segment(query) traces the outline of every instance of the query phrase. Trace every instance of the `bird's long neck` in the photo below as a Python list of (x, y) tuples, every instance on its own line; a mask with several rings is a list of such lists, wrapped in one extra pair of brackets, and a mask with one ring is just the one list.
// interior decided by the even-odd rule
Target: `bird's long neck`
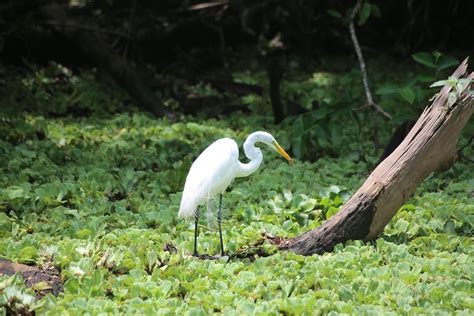
[(245, 177), (253, 173), (258, 169), (261, 164), (263, 159), (263, 155), (260, 149), (255, 146), (255, 143), (259, 140), (255, 135), (251, 134), (246, 140), (243, 146), (245, 155), (250, 159), (250, 162), (244, 163), (239, 162), (236, 177)]

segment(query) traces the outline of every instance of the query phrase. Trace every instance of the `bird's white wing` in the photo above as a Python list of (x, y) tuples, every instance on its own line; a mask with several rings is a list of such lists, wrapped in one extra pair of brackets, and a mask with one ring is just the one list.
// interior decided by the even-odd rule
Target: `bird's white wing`
[(230, 185), (235, 177), (238, 163), (238, 148), (236, 143), (232, 139), (226, 138), (218, 140), (205, 149), (192, 165), (186, 179), (179, 212), (180, 217), (188, 218), (194, 216), (197, 208), (200, 205), (206, 204), (209, 199), (222, 192)]

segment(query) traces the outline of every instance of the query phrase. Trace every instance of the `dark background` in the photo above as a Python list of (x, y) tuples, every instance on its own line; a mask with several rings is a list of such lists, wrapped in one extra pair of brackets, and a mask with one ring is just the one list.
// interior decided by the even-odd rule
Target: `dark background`
[[(314, 1), (304, 0), (292, 1), (274, 0), (260, 1), (240, 0), (212, 1), (126, 0), (86, 1), (8, 0), (0, 4), (0, 74), (9, 80), (5, 69), (27, 72), (54, 62), (73, 70), (93, 69), (99, 81), (119, 86), (140, 108), (157, 116), (167, 116), (174, 120), (177, 113), (212, 115), (215, 111), (202, 104), (198, 106), (180, 91), (183, 85), (204, 81), (221, 91), (231, 91), (238, 94), (252, 93), (263, 94), (267, 84), (245, 85), (234, 82), (232, 78), (233, 69), (256, 65), (268, 73), (268, 90), (276, 122), (280, 122), (288, 115), (296, 115), (308, 111), (297, 104), (282, 104), (279, 88), (280, 82), (288, 73), (288, 60), (297, 60), (300, 65), (323, 64), (324, 58), (338, 56), (352, 61), (341, 65), (341, 71), (347, 71), (358, 66), (348, 29), (349, 17), (357, 1)], [(467, 0), (445, 1), (394, 1), (362, 2), (361, 10), (354, 20), (358, 37), (364, 54), (367, 59), (385, 56), (395, 61), (409, 59), (411, 54), (421, 51), (441, 51), (457, 55), (459, 60), (472, 53), (474, 28), (474, 2)], [(178, 100), (175, 107), (164, 106), (161, 97), (165, 94)], [(220, 110), (220, 114), (236, 110), (247, 110), (244, 106), (239, 105), (230, 110)], [(68, 109), (71, 114), (88, 114), (76, 109)]]

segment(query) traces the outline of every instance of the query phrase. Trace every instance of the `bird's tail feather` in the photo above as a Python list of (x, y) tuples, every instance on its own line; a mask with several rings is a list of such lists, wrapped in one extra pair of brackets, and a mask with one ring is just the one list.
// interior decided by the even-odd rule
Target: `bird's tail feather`
[(187, 201), (183, 200), (181, 203), (180, 208), (178, 214), (178, 216), (186, 219), (194, 218), (196, 215), (197, 207), (197, 203), (194, 201)]

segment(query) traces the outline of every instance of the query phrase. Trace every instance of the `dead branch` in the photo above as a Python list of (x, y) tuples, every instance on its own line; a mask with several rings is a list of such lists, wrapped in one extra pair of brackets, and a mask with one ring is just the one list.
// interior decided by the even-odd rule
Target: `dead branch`
[[(362, 73), (364, 89), (365, 91), (367, 102), (367, 106), (373, 107), (375, 110), (390, 120), (393, 117), (385, 111), (378, 105), (374, 102), (369, 86), (368, 79), (365, 62), (363, 56), (356, 34), (354, 24), (354, 20), (356, 16), (360, 9), (363, 0), (358, 0), (351, 14), (350, 18), (349, 29), (356, 54), (358, 58), (360, 68)], [(364, 109), (366, 107), (362, 107), (357, 109), (358, 110)]]

